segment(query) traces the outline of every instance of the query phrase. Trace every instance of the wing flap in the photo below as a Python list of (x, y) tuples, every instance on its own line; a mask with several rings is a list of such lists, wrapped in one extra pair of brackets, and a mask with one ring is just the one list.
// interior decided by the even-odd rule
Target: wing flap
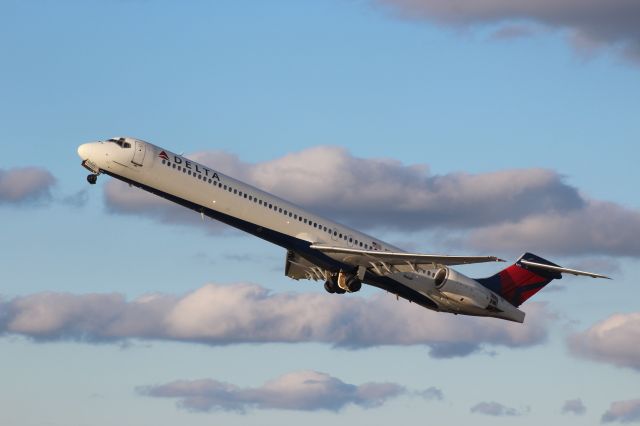
[(309, 247), (327, 254), (333, 254), (352, 255), (345, 258), (351, 263), (358, 265), (368, 265), (373, 261), (384, 262), (390, 265), (423, 264), (446, 265), (457, 265), (490, 262), (503, 262), (505, 261), (494, 256), (468, 256), (428, 254), (363, 250), (357, 249), (314, 244)]

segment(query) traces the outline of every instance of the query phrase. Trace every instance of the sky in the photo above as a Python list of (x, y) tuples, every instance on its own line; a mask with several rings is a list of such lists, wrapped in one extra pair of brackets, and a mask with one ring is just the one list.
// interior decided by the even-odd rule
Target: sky
[[(632, 0), (541, 0), (522, 2), (502, 0), (372, 0), (282, 1), (0, 0), (0, 129), (3, 133), (0, 166), (0, 425), (167, 425), (358, 424), (421, 423), (499, 425), (640, 423), (640, 293), (636, 278), (640, 270), (640, 198), (637, 191), (640, 126), (640, 5)], [(284, 250), (102, 176), (90, 187), (75, 149), (82, 143), (121, 135), (136, 137), (185, 155), (317, 212), (409, 250), (430, 253), (494, 255), (511, 261), (528, 250), (562, 265), (607, 274), (611, 281), (569, 276), (548, 286), (521, 307), (527, 314), (524, 324), (432, 312), (374, 288), (343, 296), (325, 294), (321, 283), (284, 278)], [(491, 276), (500, 265), (459, 266), (458, 271), (472, 277)]]

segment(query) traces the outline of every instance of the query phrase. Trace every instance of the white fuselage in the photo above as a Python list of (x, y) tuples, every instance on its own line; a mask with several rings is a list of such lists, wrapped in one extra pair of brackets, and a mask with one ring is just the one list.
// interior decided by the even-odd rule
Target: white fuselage
[[(120, 138), (80, 145), (78, 151), (84, 166), (96, 173), (105, 173), (163, 197), (294, 251), (299, 251), (316, 265), (320, 264), (322, 269), (341, 269), (348, 264), (348, 254), (321, 255), (315, 256), (309, 245), (320, 244), (365, 250), (398, 252), (402, 250), (373, 237), (312, 213), (294, 204), (228, 176), (216, 170), (154, 145), (134, 138)], [(491, 316), (522, 322), (525, 314), (474, 280), (447, 267), (445, 284), (437, 285), (434, 277), (441, 268), (417, 269), (401, 265), (386, 273), (384, 279), (369, 273), (365, 281), (419, 303), (431, 309), (470, 315)], [(410, 295), (414, 292), (430, 300), (421, 302)], [(406, 294), (396, 284), (412, 291)], [(395, 284), (385, 281), (391, 279)]]

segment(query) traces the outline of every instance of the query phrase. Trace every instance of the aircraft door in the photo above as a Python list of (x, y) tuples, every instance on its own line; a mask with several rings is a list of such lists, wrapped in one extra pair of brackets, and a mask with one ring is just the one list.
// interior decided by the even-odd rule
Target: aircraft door
[(144, 165), (143, 164), (144, 159), (145, 155), (146, 147), (145, 143), (136, 140), (135, 143), (134, 153), (132, 161), (133, 164), (140, 166)]

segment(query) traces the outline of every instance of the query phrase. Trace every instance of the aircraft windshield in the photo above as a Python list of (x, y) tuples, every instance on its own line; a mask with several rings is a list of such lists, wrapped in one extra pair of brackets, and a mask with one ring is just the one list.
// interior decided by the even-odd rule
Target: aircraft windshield
[(117, 138), (112, 138), (107, 140), (108, 142), (112, 142), (117, 144), (118, 145), (123, 148), (130, 148), (131, 146), (132, 145), (128, 142), (126, 142), (124, 138), (120, 138), (116, 139)]

